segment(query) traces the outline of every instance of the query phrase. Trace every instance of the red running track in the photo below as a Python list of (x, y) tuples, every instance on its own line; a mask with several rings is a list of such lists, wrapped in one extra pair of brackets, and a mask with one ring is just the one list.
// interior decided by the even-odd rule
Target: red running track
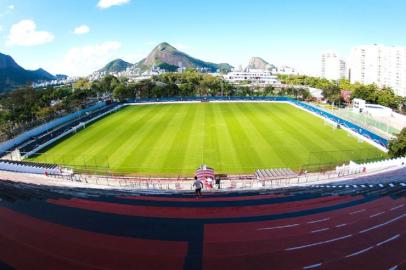
[[(313, 196), (311, 192), (307, 199), (297, 200), (291, 195), (256, 194), (248, 195), (229, 194), (210, 196), (197, 201), (189, 195), (176, 197), (162, 196), (117, 196), (103, 197), (91, 196), (90, 200), (48, 191), (39, 198), (27, 198), (31, 193), (24, 193), (24, 200), (17, 199), (13, 201), (0, 200), (0, 267), (5, 266), (12, 269), (231, 269), (406, 269), (406, 197), (395, 197), (386, 192), (379, 196), (350, 195), (340, 196)], [(12, 189), (7, 189), (7, 196), (11, 196)], [(210, 207), (204, 207), (209, 202)]]

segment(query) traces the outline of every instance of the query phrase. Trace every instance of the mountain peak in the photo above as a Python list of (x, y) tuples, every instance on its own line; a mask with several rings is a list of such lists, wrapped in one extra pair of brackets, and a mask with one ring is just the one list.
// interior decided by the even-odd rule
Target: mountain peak
[(56, 78), (43, 69), (39, 69), (34, 71), (27, 70), (18, 65), (11, 56), (0, 53), (0, 93), (9, 90), (41, 80), (52, 80)]
[(177, 51), (177, 49), (168, 43), (167, 42), (163, 42), (158, 45), (157, 45), (153, 51), (166, 51), (173, 52)]
[(138, 63), (136, 65), (142, 69), (146, 69), (150, 68), (154, 66), (160, 67), (168, 71), (176, 71), (179, 67), (188, 68), (193, 68), (205, 70), (212, 72), (216, 72), (219, 69), (224, 72), (230, 71), (232, 67), (226, 63), (221, 65), (203, 61), (190, 56), (187, 54), (178, 50), (167, 42), (164, 42), (157, 45), (149, 55)]
[(268, 69), (272, 67), (272, 65), (270, 64), (262, 58), (260, 57), (252, 57), (249, 62), (248, 68), (255, 69)]
[(39, 68), (39, 69), (32, 71), (31, 72), (36, 76), (38, 80), (52, 80), (56, 79), (56, 76), (53, 75), (48, 72), (42, 68)]
[(121, 59), (115, 59), (107, 64), (105, 67), (100, 70), (99, 71), (99, 72), (114, 73), (125, 71), (128, 67), (132, 66), (133, 65)]
[(0, 69), (13, 68), (17, 69), (21, 68), (22, 69), (14, 60), (11, 56), (4, 54), (0, 53)]

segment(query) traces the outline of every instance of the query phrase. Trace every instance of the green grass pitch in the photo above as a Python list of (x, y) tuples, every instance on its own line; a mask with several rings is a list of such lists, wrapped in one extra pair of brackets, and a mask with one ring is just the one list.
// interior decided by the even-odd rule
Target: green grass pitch
[(203, 163), (215, 168), (216, 172), (239, 174), (252, 174), (258, 168), (285, 168), (300, 169), (303, 165), (323, 163), (339, 164), (345, 161), (385, 157), (384, 153), (366, 143), (361, 143), (345, 131), (325, 124), (324, 120), (288, 104), (276, 103), (200, 103), (196, 104), (176, 104), (129, 106), (116, 113), (101, 120), (50, 148), (43, 154), (32, 159), (39, 162), (52, 162), (82, 168), (108, 167), (111, 172), (119, 173), (164, 176), (191, 175), (198, 166)]

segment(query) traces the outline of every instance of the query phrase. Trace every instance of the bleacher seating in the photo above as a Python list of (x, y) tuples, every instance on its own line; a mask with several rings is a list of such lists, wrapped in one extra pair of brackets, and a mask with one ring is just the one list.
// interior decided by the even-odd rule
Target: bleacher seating
[(61, 174), (64, 172), (62, 168), (57, 165), (51, 164), (40, 163), (30, 162), (21, 162), (6, 160), (0, 160), (0, 170), (8, 171), (25, 173), (40, 174), (47, 174), (51, 175), (56, 174)]
[(406, 269), (404, 230), (406, 223), (406, 183), (395, 183), (368, 185), (326, 185), (314, 187), (300, 187), (261, 191), (206, 193), (198, 201), (191, 192), (177, 192), (169, 194), (144, 194), (134, 191), (107, 190), (57, 187), (0, 181), (0, 248), (0, 269), (9, 269), (43, 269), (132, 269), (135, 264), (140, 269), (224, 269), (224, 265), (234, 270), (253, 269), (396, 269)]
[(112, 109), (116, 105), (111, 105), (95, 111), (91, 113), (86, 114), (86, 115), (69, 122), (68, 123), (50, 130), (49, 131), (31, 139), (31, 140), (24, 143), (16, 147), (22, 153), (26, 153), (31, 151), (37, 147), (43, 144), (52, 139), (57, 137), (67, 131), (83, 122), (88, 121)]
[(369, 162), (358, 164), (354, 162), (350, 162), (350, 164), (337, 167), (336, 169), (336, 173), (339, 174), (354, 174), (364, 172), (371, 172), (383, 170), (401, 166), (406, 166), (406, 157), (400, 157), (398, 158), (390, 159), (377, 161)]
[(296, 177), (299, 175), (290, 169), (286, 168), (280, 168), (278, 169), (263, 169), (257, 170), (255, 175), (258, 180), (273, 180), (291, 178)]

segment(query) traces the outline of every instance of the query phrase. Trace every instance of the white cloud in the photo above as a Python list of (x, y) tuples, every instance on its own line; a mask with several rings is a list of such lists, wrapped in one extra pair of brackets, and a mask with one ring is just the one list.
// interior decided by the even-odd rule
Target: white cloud
[(98, 4), (97, 5), (99, 8), (104, 9), (109, 8), (113, 6), (117, 6), (126, 4), (130, 2), (130, 0), (99, 0)]
[(79, 34), (77, 35), (85, 34), (90, 32), (90, 30), (89, 26), (85, 25), (83, 25), (76, 27), (74, 30), (74, 34)]
[(72, 48), (68, 51), (64, 57), (62, 62), (58, 63), (58, 67), (57, 67), (52, 70), (58, 70), (59, 73), (63, 73), (67, 74), (71, 76), (83, 76), (88, 75), (97, 70), (101, 68), (105, 65), (110, 61), (117, 57), (117, 52), (121, 47), (121, 43), (116, 41), (109, 41), (99, 44)]
[(15, 8), (15, 6), (13, 5), (9, 5), (8, 8), (10, 10), (14, 10)]
[(37, 31), (35, 22), (31, 20), (23, 20), (18, 23), (13, 25), (12, 26), (5, 45), (11, 46), (15, 45), (20, 46), (34, 46), (52, 42), (55, 36), (51, 33), (46, 31)]
[(0, 32), (2, 32), (3, 28), (0, 24)]

